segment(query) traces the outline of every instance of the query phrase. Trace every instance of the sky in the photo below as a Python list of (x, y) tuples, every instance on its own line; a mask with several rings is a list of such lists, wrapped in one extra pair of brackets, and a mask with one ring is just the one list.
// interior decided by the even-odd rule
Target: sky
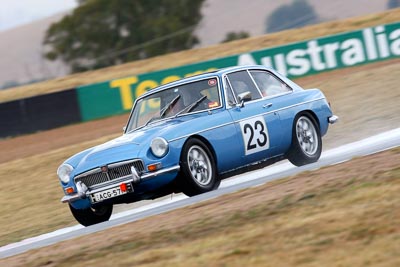
[(39, 19), (48, 17), (53, 15), (73, 8), (77, 6), (76, 0), (0, 0), (0, 31), (2, 31), (16, 27)]

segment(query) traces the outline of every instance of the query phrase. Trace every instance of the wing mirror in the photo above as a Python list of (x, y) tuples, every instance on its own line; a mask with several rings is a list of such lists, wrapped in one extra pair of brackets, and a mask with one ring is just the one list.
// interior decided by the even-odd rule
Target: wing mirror
[(251, 92), (249, 91), (245, 91), (247, 92), (242, 93), (238, 95), (237, 94), (237, 99), (239, 103), (238, 102), (237, 107), (241, 107), (240, 108), (244, 107), (244, 102), (249, 101), (252, 99)]

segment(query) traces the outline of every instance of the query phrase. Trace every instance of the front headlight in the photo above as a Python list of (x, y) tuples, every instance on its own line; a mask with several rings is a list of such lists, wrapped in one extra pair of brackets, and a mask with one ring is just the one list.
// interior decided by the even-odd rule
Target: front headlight
[(166, 140), (160, 137), (156, 137), (158, 138), (153, 139), (150, 146), (152, 153), (157, 157), (162, 157), (166, 155), (168, 151), (169, 148), (168, 143)]
[(70, 179), (70, 175), (73, 170), (73, 167), (68, 164), (63, 164), (58, 168), (57, 172), (57, 176), (58, 175), (61, 182), (65, 183), (65, 184), (69, 182)]

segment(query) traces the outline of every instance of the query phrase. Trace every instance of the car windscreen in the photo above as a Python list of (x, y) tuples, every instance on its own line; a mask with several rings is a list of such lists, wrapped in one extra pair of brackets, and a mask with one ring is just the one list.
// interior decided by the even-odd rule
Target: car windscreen
[(163, 119), (195, 112), (199, 112), (219, 107), (221, 106), (220, 94), (219, 90), (218, 81), (216, 77), (200, 80), (171, 87), (139, 99), (135, 104), (130, 119), (128, 123), (127, 132), (131, 131), (135, 129), (149, 124), (155, 121)]

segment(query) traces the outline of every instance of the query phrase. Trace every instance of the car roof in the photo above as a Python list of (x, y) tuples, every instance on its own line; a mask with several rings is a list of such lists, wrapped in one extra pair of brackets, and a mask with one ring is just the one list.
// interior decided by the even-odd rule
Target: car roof
[(224, 68), (199, 74), (188, 77), (162, 85), (150, 90), (139, 97), (140, 98), (145, 97), (154, 93), (165, 90), (165, 89), (170, 88), (174, 86), (180, 85), (184, 83), (188, 83), (199, 80), (204, 79), (205, 79), (217, 76), (221, 77), (223, 74), (232, 72), (237, 71), (251, 69), (263, 69), (272, 71), (274, 69), (261, 65), (247, 65), (245, 66), (237, 66)]

